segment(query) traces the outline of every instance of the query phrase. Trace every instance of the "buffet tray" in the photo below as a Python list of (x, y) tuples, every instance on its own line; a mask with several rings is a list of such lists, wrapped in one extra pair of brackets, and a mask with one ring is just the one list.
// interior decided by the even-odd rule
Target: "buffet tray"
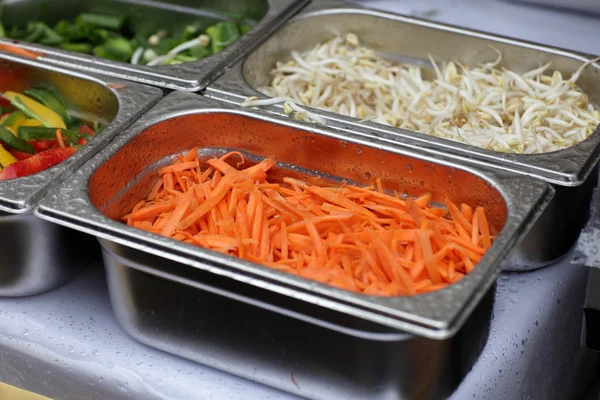
[[(98, 236), (108, 251), (137, 265), (154, 265), (170, 271), (192, 268), (231, 278), (260, 293), (273, 295), (322, 312), (328, 310), (337, 316), (352, 316), (355, 321), (369, 321), (428, 337), (442, 338), (452, 336), (499, 273), (502, 261), (547, 205), (554, 192), (546, 183), (519, 175), (482, 169), (476, 171), (468, 165), (458, 165), (442, 157), (434, 158), (348, 132), (344, 133), (233, 106), (203, 97), (176, 92), (167, 97), (79, 171), (77, 180), (67, 181), (48, 196), (36, 210), (37, 216)], [(436, 198), (447, 195), (451, 200), (486, 206), (492, 226), (500, 233), (475, 270), (459, 282), (443, 290), (422, 295), (397, 298), (366, 296), (337, 289), (332, 287), (130, 227), (118, 220), (149, 192), (156, 178), (155, 170), (176, 155), (196, 146), (200, 149), (237, 149), (262, 157), (273, 158), (284, 164), (361, 183), (379, 176), (388, 189), (415, 196), (429, 191)]]
[[(36, 44), (0, 38), (0, 42), (18, 43), (23, 48), (41, 53), (39, 58), (46, 62), (72, 69), (106, 75), (123, 79), (170, 89), (189, 91), (200, 91), (251, 50), (309, 2), (309, 0), (231, 0), (224, 2), (205, 1), (201, 4), (184, 0), (166, 1), (120, 0), (103, 1), (101, 6), (92, 0), (67, 0), (53, 1), (51, 10), (42, 6), (42, 0), (18, 0), (5, 5), (4, 15), (13, 22), (20, 21), (23, 25), (37, 15), (51, 23), (55, 23), (61, 18), (65, 18), (64, 9), (69, 8), (69, 15), (76, 16), (79, 12), (88, 11), (96, 7), (125, 12), (135, 17), (136, 23), (146, 29), (150, 26), (168, 28), (178, 27), (183, 23), (199, 21), (207, 25), (218, 22), (218, 10), (228, 13), (239, 12), (254, 13), (262, 19), (237, 41), (222, 51), (208, 58), (184, 64), (165, 66), (154, 66), (136, 65), (104, 59), (85, 54), (71, 52)], [(207, 12), (196, 7), (203, 5), (216, 11)]]
[(12, 180), (0, 181), (0, 229), (2, 240), (3, 255), (0, 259), (0, 296), (24, 296), (36, 294), (52, 289), (68, 280), (76, 270), (78, 263), (87, 260), (93, 254), (99, 257), (99, 250), (90, 238), (34, 217), (32, 210), (49, 189), (75, 173), (80, 166), (102, 148), (116, 135), (129, 125), (162, 97), (162, 92), (158, 89), (113, 79), (108, 80), (95, 75), (78, 73), (37, 61), (0, 52), (0, 70), (14, 78), (6, 80), (2, 90), (20, 91), (27, 87), (39, 84), (51, 85), (60, 91), (68, 107), (76, 109), (79, 113), (91, 115), (108, 124), (104, 130), (93, 137), (89, 142), (63, 163), (36, 174)]

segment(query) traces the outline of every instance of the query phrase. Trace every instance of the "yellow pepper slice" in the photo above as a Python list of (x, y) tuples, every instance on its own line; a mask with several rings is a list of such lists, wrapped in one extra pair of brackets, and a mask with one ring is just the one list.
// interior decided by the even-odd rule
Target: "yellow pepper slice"
[(22, 94), (9, 91), (6, 91), (3, 96), (6, 99), (12, 102), (17, 97), (22, 101), (27, 108), (40, 117), (41, 121), (48, 127), (66, 129), (66, 125), (59, 115), (52, 110), (38, 102)]
[(27, 119), (25, 118), (20, 118), (12, 124), (8, 126), (5, 126), (5, 129), (6, 128), (10, 131), (16, 136), (18, 136), (17, 131), (18, 133), (18, 127)]
[(18, 124), (17, 128), (22, 126), (27, 127), (40, 127), (45, 125), (41, 122), (41, 121), (33, 119), (25, 119), (22, 123)]
[(11, 164), (17, 162), (17, 159), (13, 156), (2, 146), (0, 146), (0, 163), (2, 167), (6, 167)]

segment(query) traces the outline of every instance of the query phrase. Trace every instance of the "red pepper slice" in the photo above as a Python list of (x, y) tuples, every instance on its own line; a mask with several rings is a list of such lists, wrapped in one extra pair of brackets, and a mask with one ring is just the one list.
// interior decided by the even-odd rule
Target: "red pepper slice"
[(78, 139), (78, 145), (84, 145), (89, 142), (85, 139), (81, 137), (81, 138)]
[(12, 155), (18, 160), (24, 160), (34, 156), (33, 154), (22, 152), (14, 149), (8, 148), (7, 147), (7, 151)]
[(34, 141), (28, 141), (28, 143), (32, 144), (37, 152), (41, 152), (50, 148), (58, 142), (54, 140), (36, 140)]
[(65, 160), (76, 152), (78, 148), (70, 147), (65, 147), (67, 148), (53, 149), (44, 151), (24, 160), (21, 160), (9, 165), (0, 171), (0, 180), (4, 180), (17, 178), (34, 174), (40, 172), (60, 163)]
[(92, 136), (93, 136), (95, 132), (88, 126), (84, 124), (84, 126), (83, 124), (79, 130), (81, 133), (86, 134)]

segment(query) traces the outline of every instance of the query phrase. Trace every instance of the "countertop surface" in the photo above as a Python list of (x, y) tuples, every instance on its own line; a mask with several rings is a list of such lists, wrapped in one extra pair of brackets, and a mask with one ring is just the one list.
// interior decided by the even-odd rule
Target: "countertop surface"
[[(101, 264), (86, 266), (72, 282), (53, 292), (25, 299), (0, 299), (0, 381), (51, 397), (63, 399), (292, 399), (297, 397), (152, 349), (131, 339), (120, 327), (112, 314)], [(503, 275), (498, 282), (490, 337), (483, 353), (452, 399), (567, 399), (581, 393), (589, 383), (593, 360), (589, 358), (581, 362), (586, 354), (578, 347), (581, 317), (580, 311), (585, 288), (586, 268), (566, 261), (536, 272)], [(364, 5), (523, 39), (600, 55), (600, 17), (495, 0), (395, 0), (391, 1), (363, 1)], [(556, 381), (567, 382), (558, 389)]]

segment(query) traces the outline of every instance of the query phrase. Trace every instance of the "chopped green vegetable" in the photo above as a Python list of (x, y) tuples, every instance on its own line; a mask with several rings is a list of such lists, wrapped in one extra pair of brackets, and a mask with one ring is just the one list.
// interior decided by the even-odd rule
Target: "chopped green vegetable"
[(233, 22), (227, 21), (223, 21), (225, 22), (220, 22), (213, 26), (207, 28), (206, 32), (211, 39), (212, 52), (215, 54), (223, 50), (230, 45), (236, 41), (240, 36), (240, 32), (237, 24)]
[(59, 46), (61, 49), (69, 51), (81, 53), (92, 54), (93, 52), (93, 46), (87, 43), (61, 43)]
[(32, 98), (57, 113), (65, 123), (68, 127), (72, 121), (71, 117), (63, 103), (59, 99), (59, 98), (49, 91), (44, 89), (34, 88), (29, 88), (24, 91), (24, 94)]
[(114, 16), (101, 14), (83, 13), (77, 19), (78, 22), (85, 23), (99, 28), (103, 28), (117, 31), (121, 30), (124, 24), (125, 20), (125, 16)]
[[(55, 140), (57, 128), (45, 127), (29, 127), (21, 126), (18, 130), (19, 137), (24, 140), (28, 141), (37, 140)], [(64, 139), (76, 142), (79, 137), (83, 134), (78, 131), (74, 130), (66, 129), (61, 129), (61, 133)]]
[[(12, 39), (22, 40), (55, 47), (69, 51), (90, 54), (103, 58), (124, 62), (132, 62), (136, 64), (164, 65), (191, 62), (209, 57), (223, 50), (238, 40), (240, 36), (251, 29), (253, 23), (250, 19), (235, 18), (239, 23), (232, 21), (221, 21), (211, 26), (207, 27), (199, 21), (190, 23), (177, 30), (176, 34), (163, 29), (156, 31), (150, 35), (135, 31), (135, 27), (128, 23), (128, 15), (114, 15), (90, 12), (80, 14), (74, 21), (61, 20), (52, 28), (40, 21), (31, 22), (23, 27), (11, 25), (9, 31), (4, 31), (0, 22), (0, 36), (5, 35)], [(197, 39), (200, 45), (194, 46)], [(132, 19), (137, 20), (138, 16)]]
[(242, 36), (252, 29), (252, 26), (244, 24), (246, 25), (240, 25), (240, 32)]
[(133, 47), (129, 41), (123, 38), (112, 38), (107, 41), (101, 46), (95, 47), (93, 51), (95, 55), (101, 57), (115, 60), (120, 61), (129, 61), (134, 51)]
[(31, 154), (35, 154), (35, 148), (30, 144), (26, 141), (16, 136), (6, 128), (0, 127), (0, 142), (5, 145), (16, 150), (27, 153)]
[(193, 47), (190, 50), (191, 56), (198, 60), (203, 59), (212, 55), (212, 51), (208, 48), (200, 45)]
[(9, 127), (13, 125), (18, 121), (23, 118), (25, 118), (25, 114), (22, 112), (17, 110), (10, 114), (5, 120), (0, 123), (0, 127)]
[[(7, 36), (6, 35), (5, 29), (2, 23), (0, 21), (0, 38), (1, 37)], [(0, 20), (1, 21), (4, 10), (4, 5), (0, 5)]]

